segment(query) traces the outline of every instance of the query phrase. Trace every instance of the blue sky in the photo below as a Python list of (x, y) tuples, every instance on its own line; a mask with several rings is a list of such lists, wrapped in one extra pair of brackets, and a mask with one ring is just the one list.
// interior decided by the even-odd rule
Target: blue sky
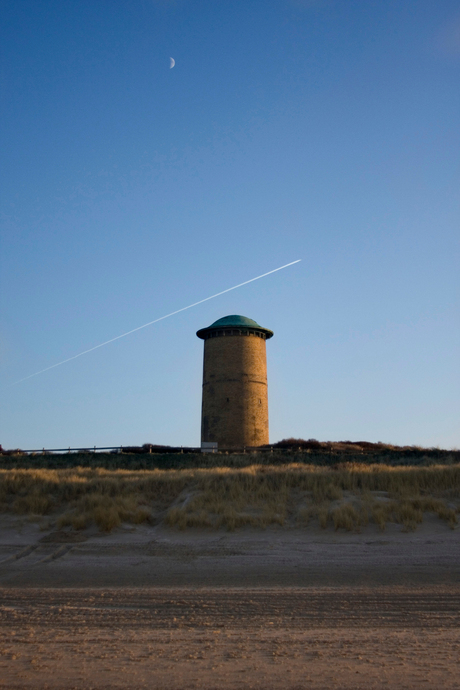
[[(154, 443), (199, 445), (203, 345), (194, 332), (227, 314), (244, 314), (276, 333), (267, 344), (271, 442), (291, 436), (324, 440), (362, 440), (460, 447), (459, 198), (460, 162), (460, 6), (455, 0), (126, 0), (5, 0), (2, 4), (0, 301), (0, 442), (5, 447), (30, 448)], [(14, 382), (152, 320), (296, 259), (301, 263), (167, 319), (70, 362), (11, 387)]]

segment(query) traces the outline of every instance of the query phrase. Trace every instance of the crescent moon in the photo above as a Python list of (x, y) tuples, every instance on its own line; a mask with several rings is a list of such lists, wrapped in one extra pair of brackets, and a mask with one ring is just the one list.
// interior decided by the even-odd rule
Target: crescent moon
[(170, 58), (170, 69), (172, 69), (175, 65), (175, 61), (171, 56)]

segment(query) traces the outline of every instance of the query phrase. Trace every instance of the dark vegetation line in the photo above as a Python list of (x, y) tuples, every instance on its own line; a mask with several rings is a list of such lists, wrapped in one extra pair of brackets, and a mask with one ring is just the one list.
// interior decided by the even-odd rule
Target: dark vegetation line
[(185, 448), (147, 444), (140, 446), (128, 446), (109, 449), (79, 449), (69, 452), (44, 451), (5, 450), (0, 447), (0, 468), (47, 468), (98, 467), (110, 469), (167, 469), (225, 467), (246, 467), (252, 465), (281, 465), (295, 463), (324, 466), (339, 466), (343, 463), (402, 465), (460, 464), (460, 451), (414, 446), (401, 446), (363, 441), (321, 442), (314, 439), (307, 440), (289, 438), (272, 445), (245, 449), (237, 452), (223, 451), (216, 453), (202, 453), (196, 448)]

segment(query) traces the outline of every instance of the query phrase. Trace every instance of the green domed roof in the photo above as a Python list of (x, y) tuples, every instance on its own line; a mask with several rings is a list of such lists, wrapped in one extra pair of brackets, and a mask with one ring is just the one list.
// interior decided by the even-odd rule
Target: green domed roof
[(230, 315), (217, 320), (208, 328), (227, 327), (236, 327), (240, 326), (254, 328), (262, 328), (255, 321), (246, 317), (239, 315)]
[(273, 332), (260, 326), (258, 323), (253, 320), (241, 315), (230, 315), (219, 319), (206, 328), (201, 329), (197, 332), (197, 336), (203, 339), (207, 339), (211, 333), (217, 335), (216, 331), (220, 331), (219, 335), (228, 334), (228, 330), (235, 329), (240, 332), (257, 331), (266, 339), (273, 337)]

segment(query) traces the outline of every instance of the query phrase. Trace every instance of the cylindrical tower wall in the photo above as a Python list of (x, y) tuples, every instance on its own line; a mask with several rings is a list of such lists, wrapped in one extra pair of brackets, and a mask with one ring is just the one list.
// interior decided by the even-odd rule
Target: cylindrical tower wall
[(202, 418), (201, 440), (205, 442), (217, 442), (219, 448), (239, 448), (269, 444), (267, 375), (265, 334), (256, 332), (251, 333), (243, 331), (237, 334), (224, 332), (216, 337), (210, 337), (205, 340), (204, 349)]

